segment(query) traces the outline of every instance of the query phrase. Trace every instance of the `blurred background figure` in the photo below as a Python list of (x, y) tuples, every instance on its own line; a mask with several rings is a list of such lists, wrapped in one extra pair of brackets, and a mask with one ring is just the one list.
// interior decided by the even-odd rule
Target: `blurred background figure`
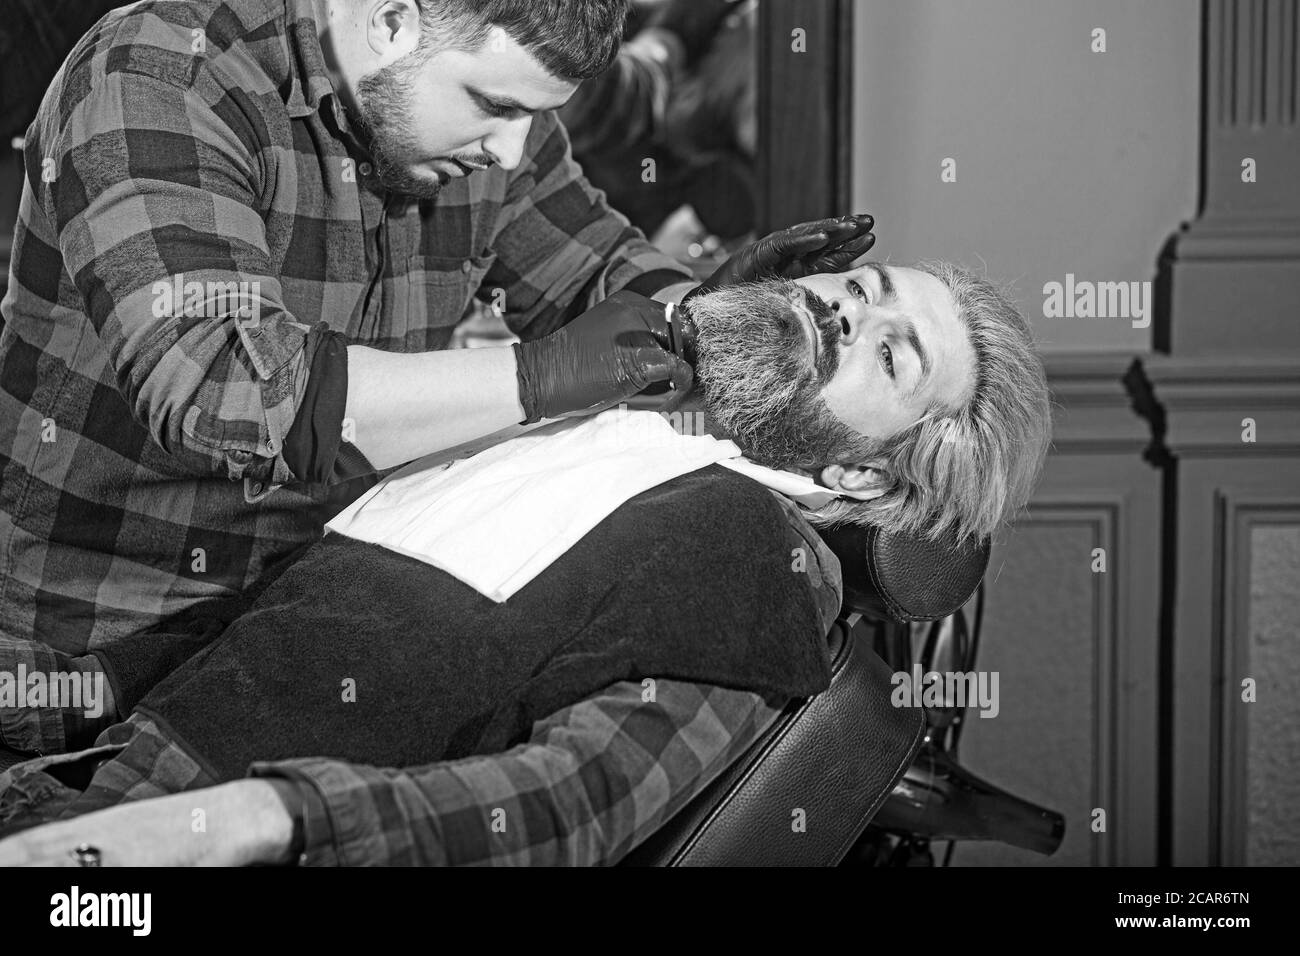
[(661, 248), (705, 274), (713, 268), (709, 254), (744, 239), (753, 229), (755, 202), (753, 162), (756, 138), (754, 32), (757, 3), (726, 0), (658, 0), (633, 6), (639, 14), (616, 65), (606, 75), (584, 84), (560, 114), (572, 138), (574, 153), (593, 183), (606, 191), (609, 200)]

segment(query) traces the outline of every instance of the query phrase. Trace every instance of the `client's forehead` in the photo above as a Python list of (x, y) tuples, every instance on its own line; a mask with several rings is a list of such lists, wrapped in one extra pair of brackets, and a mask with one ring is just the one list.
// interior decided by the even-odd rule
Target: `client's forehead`
[[(935, 358), (936, 370), (942, 372), (934, 377), (931, 400), (947, 408), (958, 408), (968, 400), (974, 385), (974, 353), (967, 330), (958, 315), (957, 307), (948, 288), (941, 280), (927, 272), (907, 267), (886, 265), (881, 267), (892, 281), (898, 301), (897, 308), (914, 321)], [(862, 267), (871, 272), (871, 263)]]

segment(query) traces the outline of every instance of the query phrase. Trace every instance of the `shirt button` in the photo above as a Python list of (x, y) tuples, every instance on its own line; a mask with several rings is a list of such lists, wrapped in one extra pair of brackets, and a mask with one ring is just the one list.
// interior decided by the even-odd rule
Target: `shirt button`
[(263, 490), (263, 484), (260, 482), (254, 482), (251, 486), (251, 493), (254, 495), (260, 495)]
[(364, 176), (370, 176), (373, 171), (373, 166), (368, 162), (364, 162), (360, 164), (359, 169), (360, 173)]
[(275, 454), (277, 449), (276, 448), (276, 441), (272, 438), (268, 438), (265, 443), (267, 449), (270, 453)]
[(462, 271), (466, 273), (470, 272), (472, 268), (472, 264), (469, 260), (465, 260), (462, 264)]

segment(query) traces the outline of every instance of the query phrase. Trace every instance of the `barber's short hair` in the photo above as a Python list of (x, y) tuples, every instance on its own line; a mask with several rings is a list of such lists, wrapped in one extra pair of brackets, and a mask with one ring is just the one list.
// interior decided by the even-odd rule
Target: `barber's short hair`
[(945, 283), (975, 354), (975, 385), (970, 399), (959, 409), (933, 409), (911, 426), (874, 446), (875, 457), (883, 458), (894, 485), (881, 497), (865, 502), (839, 497), (808, 517), (816, 527), (848, 524), (874, 525), (890, 531), (910, 533), (933, 539), (952, 534), (961, 540), (979, 539), (997, 532), (1027, 504), (1041, 471), (1050, 441), (1050, 401), (1042, 363), (1035, 349), (1028, 323), (1015, 307), (993, 284), (954, 264), (927, 260), (912, 265)]
[(573, 81), (589, 79), (601, 73), (613, 62), (621, 42), (627, 10), (627, 0), (417, 0), (421, 19), (421, 49), (429, 52), (445, 48), (476, 50), (485, 41), (491, 27), (497, 26), (535, 57), (551, 75)]

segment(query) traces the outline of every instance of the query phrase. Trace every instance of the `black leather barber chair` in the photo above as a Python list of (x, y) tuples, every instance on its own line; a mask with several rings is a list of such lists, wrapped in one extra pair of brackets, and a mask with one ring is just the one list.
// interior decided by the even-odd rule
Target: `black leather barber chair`
[(859, 528), (843, 528), (822, 535), (842, 563), (845, 607), (828, 636), (833, 662), (832, 685), (816, 697), (791, 703), (761, 738), (690, 803), (621, 861), (625, 865), (782, 865), (827, 866), (840, 864), (871, 824), (877, 835), (892, 835), (895, 845), (909, 851), (931, 840), (998, 840), (1049, 854), (1063, 837), (1064, 818), (998, 790), (959, 766), (944, 745), (954, 714), (891, 705), (892, 673), (911, 669), (911, 623), (954, 618), (978, 588), (989, 559), (989, 543), (965, 548)]

